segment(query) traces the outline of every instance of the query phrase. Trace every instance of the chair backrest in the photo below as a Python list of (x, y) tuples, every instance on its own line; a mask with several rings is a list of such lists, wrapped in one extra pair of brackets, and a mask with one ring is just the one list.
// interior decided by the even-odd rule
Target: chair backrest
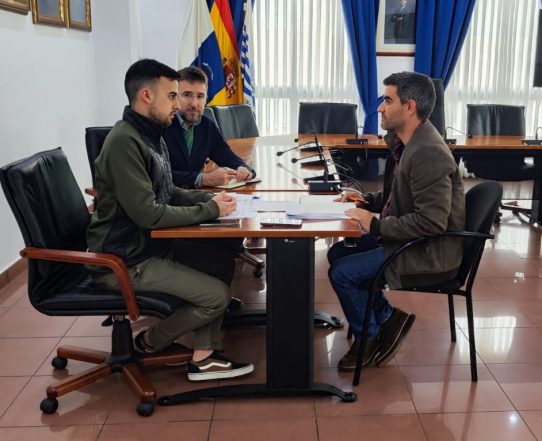
[(299, 106), (298, 133), (300, 134), (312, 132), (326, 134), (353, 134), (357, 132), (358, 125), (356, 111), (357, 113), (357, 105), (349, 103), (309, 102), (300, 102)]
[(214, 106), (210, 107), (213, 112), (220, 131), (226, 140), (230, 139), (243, 138), (258, 137), (259, 133), (251, 107), (246, 104), (235, 104), (237, 105)]
[(218, 128), (218, 124), (213, 111), (211, 107), (205, 107), (204, 110), (203, 115), (205, 116), (214, 122), (214, 123)]
[[(465, 210), (466, 214), (465, 227), (465, 231), (487, 234), (490, 232), (492, 225), (501, 202), (503, 190), (501, 183), (490, 181), (479, 183), (465, 194)], [(463, 243), (463, 261), (457, 276), (461, 283), (464, 283), (472, 267), (475, 260), (479, 254), (480, 246), (483, 250), (484, 242), (466, 238)]]
[(91, 171), (92, 179), (93, 186), (95, 186), (95, 166), (94, 164), (96, 159), (100, 153), (104, 143), (106, 137), (112, 128), (111, 126), (105, 126), (101, 127), (90, 127), (86, 128), (85, 132), (85, 139), (88, 159)]
[[(90, 218), (84, 199), (63, 151), (59, 148), (38, 153), (0, 168), (0, 180), (4, 193), (19, 226), (26, 246), (32, 247), (83, 251), (87, 249), (86, 240), (86, 231)], [(64, 263), (30, 260), (29, 265), (29, 294), (32, 303), (37, 302), (49, 292), (59, 286), (67, 286), (71, 283), (76, 284), (87, 275), (84, 267), (77, 265), (68, 265)]]
[(467, 133), (474, 135), (490, 135), (513, 136), (525, 136), (525, 110), (524, 106), (488, 104), (477, 105), (467, 104)]
[(445, 133), (445, 123), (444, 100), (444, 91), (443, 80), (439, 78), (431, 78), (434, 85), (436, 97), (435, 106), (432, 113), (429, 118), (431, 122), (443, 137)]

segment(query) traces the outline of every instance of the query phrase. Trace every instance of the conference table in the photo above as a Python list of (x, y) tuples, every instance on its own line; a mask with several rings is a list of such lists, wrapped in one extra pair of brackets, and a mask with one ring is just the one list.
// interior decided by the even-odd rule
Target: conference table
[[(308, 191), (308, 186), (304, 178), (307, 172), (318, 168), (301, 166), (299, 162), (292, 163), (290, 158), (305, 157), (314, 153), (300, 153), (294, 150), (277, 157), (278, 152), (294, 146), (297, 135), (283, 135), (231, 140), (228, 142), (233, 151), (237, 154), (258, 172), (258, 177), (262, 179), (261, 183), (237, 189), (238, 192), (268, 191)], [(521, 158), (532, 157), (534, 162), (534, 174), (531, 211), (529, 219), (533, 222), (542, 223), (542, 145), (523, 145), (521, 136), (473, 136), (472, 138), (458, 137), (455, 144), (449, 146), (455, 158), (498, 159), (505, 161), (510, 158)], [(345, 140), (355, 137), (351, 134), (327, 134), (317, 136), (318, 141), (327, 149), (354, 149), (363, 150), (366, 157), (385, 157), (389, 151), (382, 137), (378, 135), (361, 135), (368, 142), (364, 145), (358, 144), (347, 144)], [(299, 145), (314, 139), (314, 134), (299, 135)]]
[[(160, 405), (173, 405), (206, 398), (245, 396), (318, 395), (334, 395), (349, 403), (357, 399), (355, 392), (344, 391), (330, 384), (314, 382), (313, 340), (314, 336), (314, 246), (316, 237), (358, 237), (361, 233), (358, 223), (350, 220), (316, 221), (303, 221), (301, 228), (265, 228), (260, 226), (259, 218), (242, 219), (241, 227), (227, 227), (205, 228), (193, 226), (155, 230), (150, 234), (154, 238), (229, 238), (253, 237), (266, 239), (266, 282), (267, 286), (266, 301), (266, 383), (249, 384), (250, 378), (244, 379), (247, 383), (199, 389), (174, 395), (161, 397), (159, 401)], [(292, 198), (293, 193), (282, 192), (272, 195), (276, 197)], [(260, 217), (278, 217), (278, 213), (261, 213)]]

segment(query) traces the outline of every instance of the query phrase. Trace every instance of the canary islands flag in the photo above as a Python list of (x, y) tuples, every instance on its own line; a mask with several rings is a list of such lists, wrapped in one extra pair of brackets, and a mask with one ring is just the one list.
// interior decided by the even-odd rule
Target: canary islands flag
[(205, 71), (209, 79), (208, 98), (208, 105), (219, 105), (236, 104), (244, 102), (243, 95), (243, 79), (241, 73), (240, 58), (235, 30), (228, 0), (193, 0), (188, 11), (186, 23), (182, 32), (177, 54), (178, 69), (190, 65), (196, 65)]

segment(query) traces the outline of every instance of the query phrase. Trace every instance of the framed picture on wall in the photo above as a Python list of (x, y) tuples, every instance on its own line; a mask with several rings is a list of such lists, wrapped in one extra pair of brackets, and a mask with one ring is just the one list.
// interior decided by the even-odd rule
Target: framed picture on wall
[(416, 20), (416, 0), (380, 0), (378, 23), (377, 27), (376, 46), (377, 55), (400, 56), (414, 56), (415, 46)]
[(66, 15), (64, 9), (63, 0), (32, 0), (32, 12), (33, 22), (36, 23), (66, 27)]
[(91, 11), (90, 0), (65, 0), (67, 3), (67, 7), (68, 27), (73, 28), (84, 30), (91, 31)]
[(27, 14), (30, 10), (30, 0), (0, 0), (0, 9), (3, 9), (22, 14)]

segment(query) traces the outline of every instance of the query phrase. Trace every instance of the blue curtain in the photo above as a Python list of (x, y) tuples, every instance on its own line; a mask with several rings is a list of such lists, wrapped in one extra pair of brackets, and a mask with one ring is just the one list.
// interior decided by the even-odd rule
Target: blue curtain
[(469, 26), (474, 6), (476, 0), (417, 0), (416, 27), (416, 45), (414, 65), (414, 70), (434, 78), (442, 78), (445, 88), (450, 80), (458, 58)]
[(365, 112), (364, 133), (378, 133), (378, 122), (377, 109), (380, 102), (377, 93), (376, 35), (379, 0), (342, 0), (342, 6), (351, 52), (352, 61), (359, 95)]

